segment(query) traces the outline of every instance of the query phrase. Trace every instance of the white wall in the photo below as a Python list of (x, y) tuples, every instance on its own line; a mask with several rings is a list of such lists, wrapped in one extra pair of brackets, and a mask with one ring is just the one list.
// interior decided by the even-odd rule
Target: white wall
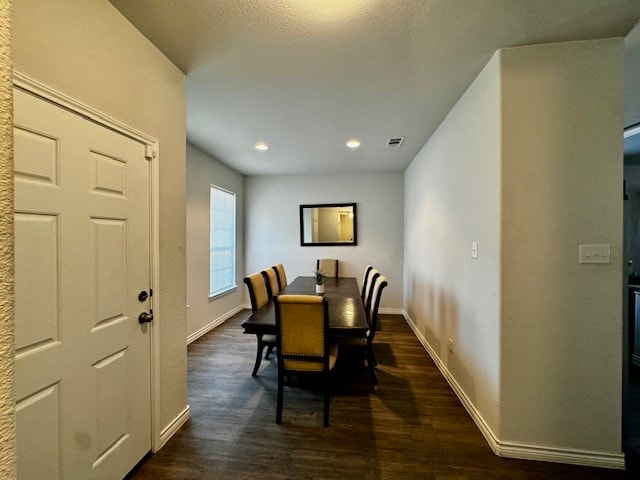
[[(387, 276), (389, 283), (383, 294), (382, 308), (400, 309), (402, 305), (403, 211), (403, 177), (401, 173), (373, 173), (367, 174), (272, 176), (254, 176), (245, 178), (245, 274), (261, 270), (276, 263), (283, 263), (289, 282), (299, 275), (312, 276), (318, 258), (337, 258), (340, 262), (340, 275), (346, 277), (357, 277), (360, 284), (365, 266), (370, 262)], [(300, 247), (299, 205), (303, 204), (342, 203), (357, 203), (357, 224), (358, 246)], [(244, 303), (249, 303), (246, 294)]]
[(160, 384), (161, 426), (167, 426), (183, 412), (186, 406), (186, 341), (185, 180), (185, 76), (165, 57), (106, 0), (58, 0), (51, 2), (36, 0), (14, 0), (13, 5), (13, 62), (16, 70), (159, 140), (160, 155), (158, 160), (160, 179), (159, 199), (160, 261), (160, 284), (156, 286), (161, 295), (154, 298), (154, 305), (161, 316), (155, 328), (160, 328)]
[[(244, 285), (242, 281), (244, 269), (244, 223), (243, 219), (244, 205), (244, 180), (242, 175), (191, 145), (187, 144), (187, 299), (188, 306), (187, 315), (187, 338), (192, 341), (236, 312), (242, 306), (244, 297)], [(213, 300), (209, 300), (209, 274), (210, 188), (213, 184), (236, 194), (236, 274), (237, 290), (223, 295)]]
[[(499, 50), (405, 172), (405, 310), (474, 415), (495, 451), (501, 455), (621, 467), (622, 277), (622, 41), (611, 39)], [(579, 244), (611, 244), (611, 263), (606, 265), (579, 265)], [(470, 260), (470, 242), (479, 241), (479, 259)], [(447, 355), (447, 339), (454, 339), (454, 356)]]
[[(500, 103), (499, 56), (495, 55), (405, 171), (404, 308), (419, 334), (457, 383), (495, 434), (499, 435), (499, 362), (500, 358), (499, 269), (500, 134)], [(471, 259), (471, 242), (478, 242), (478, 259)], [(454, 355), (448, 355), (447, 343), (450, 338), (454, 343)]]
[[(502, 440), (509, 443), (555, 447), (571, 452), (594, 451), (604, 456), (621, 454), (622, 299), (623, 143), (621, 134), (623, 126), (622, 40), (610, 39), (505, 49), (502, 53), (503, 138), (502, 179), (502, 334), (501, 353), (502, 381)], [(581, 265), (578, 261), (579, 244), (611, 244), (611, 263), (607, 265)]]

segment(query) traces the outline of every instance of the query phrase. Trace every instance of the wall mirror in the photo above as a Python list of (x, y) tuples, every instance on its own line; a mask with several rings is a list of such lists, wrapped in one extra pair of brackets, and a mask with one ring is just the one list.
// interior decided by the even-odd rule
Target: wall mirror
[(328, 204), (300, 205), (300, 228), (301, 246), (348, 246), (357, 245), (357, 219), (355, 203), (342, 203), (340, 204)]

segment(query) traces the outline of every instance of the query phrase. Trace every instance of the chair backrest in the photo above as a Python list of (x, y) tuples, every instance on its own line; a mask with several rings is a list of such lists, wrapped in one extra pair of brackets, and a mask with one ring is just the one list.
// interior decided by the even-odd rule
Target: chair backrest
[(284, 267), (281, 263), (279, 263), (272, 267), (273, 268), (274, 268), (276, 272), (280, 289), (281, 290), (282, 290), (288, 285), (287, 280), (285, 272)]
[(249, 292), (251, 303), (253, 313), (270, 301), (270, 297), (266, 282), (262, 274), (260, 273), (254, 273), (244, 278), (243, 281), (247, 286)]
[(364, 298), (364, 303), (365, 311), (367, 315), (367, 318), (369, 318), (373, 294), (375, 283), (377, 279), (381, 274), (376, 268), (372, 268), (369, 274), (369, 278), (366, 286)]
[(371, 264), (369, 264), (365, 269), (365, 271), (363, 277), (362, 287), (361, 294), (361, 298), (364, 306), (365, 302), (365, 293), (367, 286), (369, 278), (370, 273), (373, 268)]
[(261, 273), (263, 276), (269, 292), (269, 298), (279, 294), (280, 290), (279, 282), (278, 282), (276, 270), (272, 267), (262, 271)]
[(378, 316), (378, 311), (381, 299), (383, 289), (388, 285), (387, 279), (384, 275), (380, 275), (376, 278), (372, 293), (372, 298), (368, 316), (369, 328), (368, 342), (373, 342), (377, 328)]
[(322, 271), (327, 277), (331, 277), (335, 278), (339, 277), (339, 268), (337, 259), (328, 259), (318, 259), (316, 265), (316, 269)]
[(314, 295), (280, 295), (274, 298), (276, 319), (278, 368), (301, 371), (328, 371), (329, 359), (329, 346), (327, 298)]

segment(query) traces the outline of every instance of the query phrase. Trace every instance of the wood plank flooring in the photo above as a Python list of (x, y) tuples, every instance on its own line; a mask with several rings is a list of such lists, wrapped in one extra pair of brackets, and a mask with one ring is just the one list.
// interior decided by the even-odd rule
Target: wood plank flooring
[(341, 366), (332, 398), (329, 428), (322, 428), (322, 392), (308, 385), (285, 389), (282, 425), (275, 425), (277, 375), (274, 355), (262, 364), (257, 377), (251, 377), (256, 345), (255, 337), (241, 334), (240, 322), (251, 312), (244, 310), (188, 347), (188, 388), (192, 419), (156, 454), (149, 457), (128, 477), (135, 480), (200, 479), (421, 479), (432, 480), (475, 479), (576, 479), (585, 480), (638, 478), (628, 472), (501, 458), (494, 454), (474, 423), (401, 316), (382, 315), (375, 345), (378, 367), (379, 386), (371, 388), (366, 368), (352, 366), (354, 358), (346, 355)]

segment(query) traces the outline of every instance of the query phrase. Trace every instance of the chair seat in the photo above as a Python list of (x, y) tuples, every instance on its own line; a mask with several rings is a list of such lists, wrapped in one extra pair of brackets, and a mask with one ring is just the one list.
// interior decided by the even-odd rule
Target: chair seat
[[(315, 362), (300, 360), (293, 360), (289, 359), (284, 361), (284, 366), (287, 371), (297, 371), (304, 372), (323, 371), (323, 362)], [(329, 370), (332, 370), (335, 366), (338, 354), (338, 345), (331, 345), (329, 352)]]

